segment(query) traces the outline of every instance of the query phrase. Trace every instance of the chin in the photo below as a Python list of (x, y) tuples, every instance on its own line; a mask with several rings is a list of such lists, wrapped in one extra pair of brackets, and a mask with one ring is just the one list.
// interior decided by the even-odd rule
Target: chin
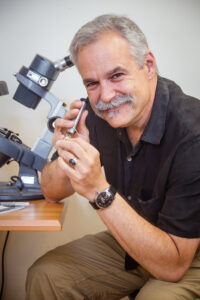
[(114, 128), (123, 128), (128, 126), (127, 118), (125, 117), (121, 118), (123, 117), (121, 116), (117, 115), (119, 116), (110, 116), (103, 119), (108, 123), (109, 123), (110, 126)]

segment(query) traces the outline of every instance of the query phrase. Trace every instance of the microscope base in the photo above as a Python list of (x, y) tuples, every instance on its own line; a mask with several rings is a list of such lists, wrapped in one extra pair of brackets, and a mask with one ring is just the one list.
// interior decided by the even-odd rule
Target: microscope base
[(24, 188), (20, 190), (17, 186), (10, 186), (9, 183), (4, 182), (0, 182), (0, 201), (22, 201), (39, 200), (44, 199), (44, 195), (43, 197), (40, 187), (34, 187), (36, 188), (30, 187), (24, 187)]

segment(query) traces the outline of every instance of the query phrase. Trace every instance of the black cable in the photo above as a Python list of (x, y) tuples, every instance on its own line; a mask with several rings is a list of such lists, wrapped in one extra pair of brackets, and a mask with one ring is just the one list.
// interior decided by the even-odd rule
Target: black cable
[(1, 271), (2, 275), (1, 288), (0, 293), (0, 300), (2, 300), (3, 293), (4, 287), (4, 261), (5, 251), (7, 243), (7, 242), (9, 235), (10, 232), (8, 231), (6, 235), (6, 238), (5, 239), (3, 248), (2, 253), (2, 271), (1, 269), (2, 273)]
[(17, 181), (21, 184), (20, 185), (19, 187), (17, 186), (19, 190), (23, 190), (24, 189), (24, 185), (22, 179), (18, 176), (11, 176), (11, 180), (10, 183), (9, 181), (10, 185), (15, 185)]

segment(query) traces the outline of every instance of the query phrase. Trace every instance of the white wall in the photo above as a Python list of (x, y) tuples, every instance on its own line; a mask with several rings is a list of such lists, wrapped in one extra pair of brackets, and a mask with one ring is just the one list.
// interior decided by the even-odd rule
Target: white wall
[[(99, 1), (91, 0), (33, 0), (0, 0), (0, 79), (7, 82), (10, 94), (0, 97), (0, 127), (6, 127), (19, 133), (24, 143), (31, 147), (38, 136), (40, 136), (46, 123), (46, 117), (49, 110), (48, 104), (42, 100), (36, 110), (30, 109), (11, 99), (18, 85), (13, 73), (18, 72), (22, 65), (28, 67), (37, 53), (54, 61), (67, 55), (70, 42), (77, 29), (86, 22), (100, 14), (107, 13), (117, 13), (126, 15), (136, 21), (146, 34), (149, 44), (157, 59), (158, 68), (161, 75), (172, 79), (182, 86), (185, 92), (194, 96), (200, 98), (199, 69), (200, 65), (199, 61), (200, 45), (199, 39), (200, 27), (200, 0), (122, 0), (103, 0)], [(75, 195), (71, 200), (66, 216), (63, 231), (59, 233), (35, 232), (12, 232), (9, 239), (6, 255), (6, 271), (4, 300), (24, 300), (24, 283), (27, 269), (35, 259), (49, 249), (90, 232), (102, 230), (104, 226), (95, 213), (88, 205), (87, 201)], [(86, 95), (79, 76), (75, 67), (61, 74), (50, 91), (58, 97), (69, 104), (72, 100)], [(0, 170), (0, 181), (8, 181), (11, 175), (18, 175), (18, 168), (16, 162), (8, 166), (3, 166)], [(0, 233), (2, 246), (5, 233)]]

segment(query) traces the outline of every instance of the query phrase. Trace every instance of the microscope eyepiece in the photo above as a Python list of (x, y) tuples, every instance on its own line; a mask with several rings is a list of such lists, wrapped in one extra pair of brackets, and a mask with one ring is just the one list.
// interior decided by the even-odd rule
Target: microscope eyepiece
[(55, 69), (59, 71), (63, 71), (68, 68), (72, 67), (74, 65), (70, 58), (70, 56), (67, 56), (62, 59), (55, 62), (54, 65)]

